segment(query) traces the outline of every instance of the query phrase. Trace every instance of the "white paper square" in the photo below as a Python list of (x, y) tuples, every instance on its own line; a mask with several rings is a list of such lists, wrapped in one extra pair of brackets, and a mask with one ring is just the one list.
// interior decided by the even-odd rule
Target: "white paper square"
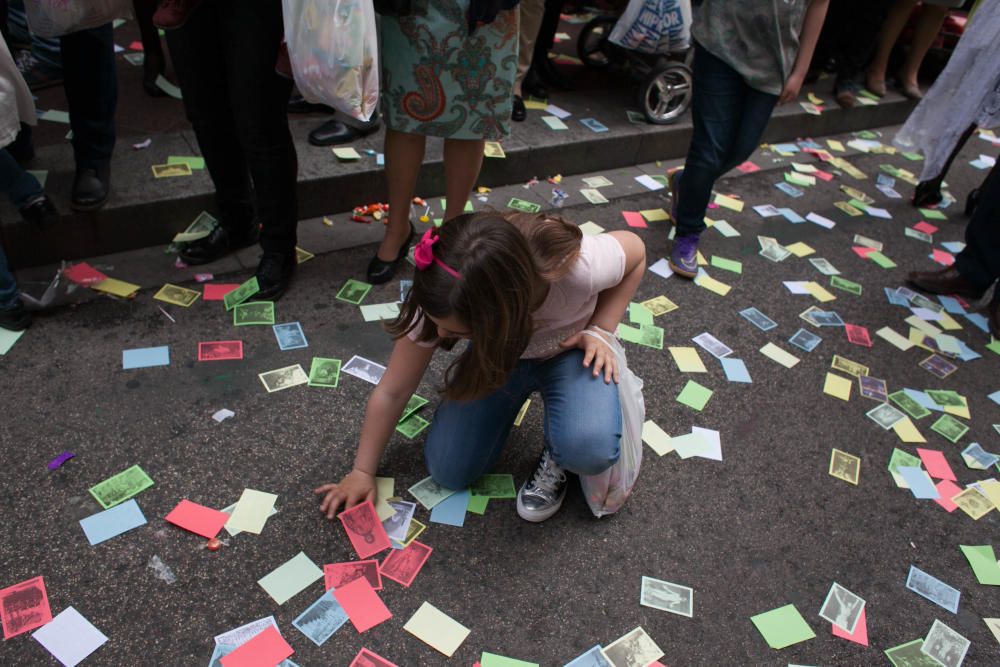
[(74, 608), (70, 605), (47, 624), (32, 633), (32, 637), (41, 644), (58, 660), (67, 667), (74, 667), (105, 643), (109, 639), (95, 627)]

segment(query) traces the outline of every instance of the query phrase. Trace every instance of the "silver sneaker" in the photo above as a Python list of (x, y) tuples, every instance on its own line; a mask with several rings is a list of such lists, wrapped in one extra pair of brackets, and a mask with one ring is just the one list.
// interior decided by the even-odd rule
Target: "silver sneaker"
[(565, 497), (568, 486), (566, 472), (556, 464), (546, 448), (543, 453), (532, 479), (524, 483), (518, 492), (517, 499), (517, 512), (522, 519), (532, 522), (540, 522), (546, 520), (558, 511)]

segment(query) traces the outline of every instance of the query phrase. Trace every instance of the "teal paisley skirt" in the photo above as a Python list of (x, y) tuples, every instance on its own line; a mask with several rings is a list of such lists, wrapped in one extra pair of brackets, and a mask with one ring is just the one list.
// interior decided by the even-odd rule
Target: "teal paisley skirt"
[(475, 140), (497, 140), (509, 135), (513, 85), (517, 67), (518, 9), (501, 12), (493, 23), (479, 27), (469, 36), (465, 22), (470, 0), (426, 0), (426, 12), (401, 18), (381, 17), (382, 106), (387, 126), (397, 131), (445, 138)]

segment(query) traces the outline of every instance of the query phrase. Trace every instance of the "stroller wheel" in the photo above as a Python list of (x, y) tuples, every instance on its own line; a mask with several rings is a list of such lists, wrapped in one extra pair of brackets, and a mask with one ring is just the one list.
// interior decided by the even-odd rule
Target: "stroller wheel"
[(639, 89), (638, 104), (651, 124), (668, 124), (676, 121), (690, 106), (692, 95), (692, 76), (689, 68), (679, 62), (671, 64), (655, 69), (646, 76)]
[(603, 68), (609, 66), (612, 60), (608, 38), (617, 21), (617, 17), (609, 16), (598, 16), (589, 21), (582, 29), (577, 40), (577, 55), (586, 66), (594, 68)]

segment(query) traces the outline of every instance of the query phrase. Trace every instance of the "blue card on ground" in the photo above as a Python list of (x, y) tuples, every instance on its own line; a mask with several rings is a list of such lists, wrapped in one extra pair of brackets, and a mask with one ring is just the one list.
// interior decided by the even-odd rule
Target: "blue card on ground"
[(170, 365), (169, 346), (157, 346), (159, 347), (142, 348), (127, 350), (123, 350), (123, 369), (131, 369)]
[(79, 522), (90, 544), (95, 545), (135, 528), (146, 524), (147, 521), (134, 498), (116, 506), (85, 518)]
[(438, 523), (460, 527), (464, 525), (465, 517), (471, 495), (470, 490), (466, 490), (456, 493), (435, 505), (431, 512), (430, 519), (431, 522)]
[(588, 128), (596, 133), (605, 132), (609, 131), (609, 128), (602, 123), (593, 118), (584, 118), (579, 120), (583, 124)]

